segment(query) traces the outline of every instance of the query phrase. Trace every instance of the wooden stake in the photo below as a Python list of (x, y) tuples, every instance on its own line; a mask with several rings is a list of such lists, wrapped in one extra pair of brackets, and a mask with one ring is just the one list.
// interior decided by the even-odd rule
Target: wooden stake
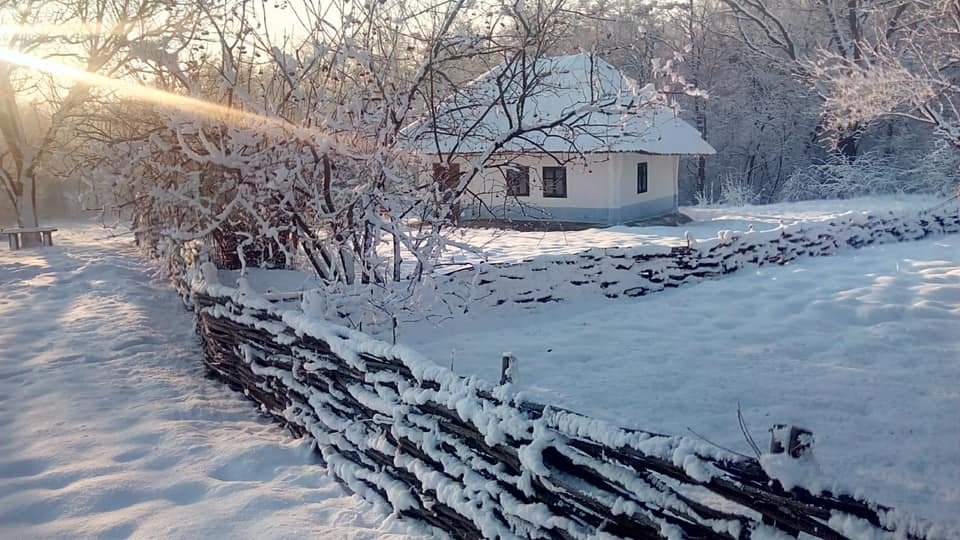
[(814, 440), (813, 434), (810, 430), (792, 425), (780, 424), (775, 424), (770, 430), (771, 435), (770, 454), (781, 454), (786, 452), (791, 458), (799, 458), (811, 451)]
[(514, 382), (517, 374), (516, 371), (516, 358), (510, 353), (504, 353), (501, 360), (501, 371), (500, 384), (502, 385)]

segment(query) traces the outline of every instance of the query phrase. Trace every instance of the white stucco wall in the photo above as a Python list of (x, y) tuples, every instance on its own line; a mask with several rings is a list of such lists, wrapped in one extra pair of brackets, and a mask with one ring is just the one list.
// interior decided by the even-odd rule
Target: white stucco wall
[[(621, 221), (628, 221), (677, 211), (677, 198), (679, 156), (649, 155), (633, 153), (617, 154), (619, 185), (619, 204), (621, 208)], [(637, 165), (642, 162), (647, 162), (648, 178), (648, 191), (644, 193), (637, 193)]]
[[(504, 173), (496, 168), (486, 171), (471, 182), (470, 189), (501, 217), (551, 218), (561, 221), (575, 221), (599, 223), (618, 223), (644, 217), (666, 213), (675, 209), (675, 204), (678, 158), (674, 156), (658, 156), (633, 153), (594, 154), (586, 164), (578, 160), (566, 164), (567, 174), (567, 198), (544, 197), (541, 174), (543, 166), (556, 166), (556, 161), (548, 156), (534, 154), (519, 156), (513, 160), (516, 164), (530, 166), (530, 195), (522, 197), (507, 197)], [(648, 193), (636, 194), (637, 162), (648, 161)], [(465, 199), (461, 203), (466, 210), (464, 217), (491, 217), (484, 211), (479, 211), (471, 201)]]
[[(675, 156), (643, 155), (630, 153), (616, 154), (618, 172), (621, 179), (620, 186), (620, 201), (622, 206), (630, 205), (638, 202), (647, 201), (673, 196), (676, 188), (677, 169), (679, 157)], [(637, 194), (637, 164), (646, 161), (648, 172), (648, 193)]]
[(470, 186), (471, 191), (480, 195), (486, 204), (496, 207), (503, 207), (506, 198), (511, 206), (520, 203), (549, 210), (553, 208), (564, 209), (581, 208), (604, 209), (617, 207), (618, 192), (614, 188), (612, 180), (616, 175), (614, 169), (616, 161), (604, 155), (591, 158), (590, 163), (575, 162), (566, 164), (567, 190), (567, 198), (543, 197), (542, 167), (557, 166), (556, 161), (549, 157), (537, 155), (517, 156), (513, 161), (517, 165), (530, 166), (530, 195), (525, 197), (506, 197), (506, 184), (503, 170), (494, 169), (487, 170), (478, 178), (474, 179)]

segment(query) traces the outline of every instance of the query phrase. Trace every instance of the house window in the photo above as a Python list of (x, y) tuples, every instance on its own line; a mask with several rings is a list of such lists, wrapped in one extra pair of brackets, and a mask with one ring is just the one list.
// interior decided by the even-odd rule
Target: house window
[(455, 190), (459, 187), (460, 175), (460, 171), (459, 164), (453, 163), (447, 165), (440, 163), (433, 163), (433, 180), (441, 185), (443, 191), (451, 190)]
[(637, 165), (637, 194), (646, 193), (648, 190), (648, 165), (645, 161)]
[(506, 170), (507, 196), (530, 196), (529, 166), (512, 166)]
[(542, 173), (543, 185), (543, 196), (551, 198), (567, 198), (567, 192), (566, 171), (564, 167), (543, 167)]

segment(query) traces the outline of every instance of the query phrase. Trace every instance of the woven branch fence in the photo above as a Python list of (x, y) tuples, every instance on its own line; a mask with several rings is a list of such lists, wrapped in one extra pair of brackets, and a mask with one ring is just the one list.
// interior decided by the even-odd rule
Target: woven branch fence
[(878, 504), (845, 494), (785, 489), (765, 472), (760, 463), (689, 438), (625, 429), (563, 409), (519, 400), (509, 384), (497, 385), (458, 376), (404, 348), (377, 341), (367, 335), (310, 318), (293, 304), (273, 303), (251, 292), (217, 284), (215, 271), (205, 267), (203, 282), (195, 285), (193, 296), (208, 369), (298, 435), (311, 437), (330, 471), (351, 490), (396, 514), (422, 521), (456, 538), (704, 538), (741, 539), (805, 533), (817, 538), (838, 539), (893, 534), (900, 538), (940, 538), (954, 534)]
[[(806, 256), (829, 256), (841, 250), (879, 244), (917, 240), (931, 236), (960, 232), (960, 208), (952, 204), (934, 210), (901, 214), (852, 214), (821, 222), (800, 223), (767, 231), (745, 232), (723, 231), (717, 238), (684, 246), (645, 245), (631, 248), (595, 248), (576, 254), (547, 256), (512, 264), (479, 264), (436, 278), (431, 284), (432, 290), (422, 286), (417, 306), (407, 315), (410, 320), (419, 320), (428, 315), (444, 318), (501, 306), (535, 309), (546, 304), (602, 295), (610, 299), (637, 297), (730, 274), (746, 267), (774, 264), (782, 265)], [(394, 322), (387, 314), (369, 307), (381, 304), (385, 290), (405, 299), (406, 283), (388, 284), (380, 286), (353, 285), (337, 290), (320, 290), (309, 293), (318, 296), (311, 312), (323, 318), (379, 336), (389, 336)], [(399, 305), (392, 313), (402, 322), (406, 316)]]

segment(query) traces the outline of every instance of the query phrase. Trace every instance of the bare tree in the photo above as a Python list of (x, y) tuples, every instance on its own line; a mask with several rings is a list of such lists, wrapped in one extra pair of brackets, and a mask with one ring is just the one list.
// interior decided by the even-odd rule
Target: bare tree
[(872, 47), (861, 46), (856, 61), (830, 50), (823, 50), (806, 64), (812, 74), (825, 97), (824, 119), (833, 130), (846, 130), (851, 124), (868, 123), (882, 118), (895, 117), (907, 118), (933, 127), (936, 133), (960, 151), (960, 0), (923, 0), (911, 3), (910, 17), (898, 19), (900, 26), (895, 33), (887, 22), (880, 28), (872, 28), (867, 31), (879, 38)]
[[(219, 262), (228, 266), (295, 264), (300, 249), (318, 276), (326, 283), (384, 283), (402, 279), (404, 258), (410, 261), (408, 274), (416, 278), (431, 274), (442, 250), (452, 242), (442, 232), (455, 219), (472, 180), (485, 169), (507, 165), (511, 142), (537, 135), (582, 132), (598, 121), (616, 123), (620, 116), (598, 116), (606, 107), (619, 114), (656, 103), (622, 104), (620, 94), (597, 95), (558, 114), (533, 121), (524, 112), (530, 97), (554, 90), (543, 85), (551, 66), (543, 61), (566, 31), (563, 0), (469, 8), (460, 0), (432, 4), (339, 2), (322, 12), (309, 3), (294, 13), (302, 28), (288, 35), (270, 35), (262, 4), (244, 1), (221, 14), (206, 9), (197, 46), (147, 62), (172, 93), (195, 95), (237, 114), (205, 115), (153, 105), (132, 124), (128, 117), (143, 107), (129, 102), (111, 107), (114, 133), (108, 138), (93, 180), (111, 200), (109, 207), (132, 213), (141, 236), (168, 254), (195, 240), (212, 241)], [(481, 144), (470, 149), (470, 163), (444, 183), (430, 173), (435, 164), (448, 164), (462, 149), (459, 143), (480, 135)], [(480, 118), (493, 110), (516, 120), (509, 128), (487, 139)], [(448, 148), (410, 142), (415, 132), (430, 138), (450, 128), (454, 121), (458, 140)], [(484, 71), (496, 72), (494, 91), (477, 93), (469, 81)], [(479, 114), (466, 123), (440, 106), (452, 100)], [(112, 179), (123, 179), (123, 190)]]
[[(910, 25), (918, 3), (911, 0), (821, 0), (782, 1), (778, 0), (722, 0), (730, 9), (737, 22), (738, 38), (755, 53), (783, 66), (785, 70), (806, 83), (813, 85), (817, 77), (810, 69), (809, 63), (820, 51), (827, 50), (853, 67), (863, 65), (866, 55), (882, 43), (896, 38)], [(835, 133), (834, 142), (838, 151), (849, 160), (856, 156), (863, 125), (854, 123), (846, 126), (842, 132)], [(815, 136), (823, 135), (823, 126), (818, 126)]]

